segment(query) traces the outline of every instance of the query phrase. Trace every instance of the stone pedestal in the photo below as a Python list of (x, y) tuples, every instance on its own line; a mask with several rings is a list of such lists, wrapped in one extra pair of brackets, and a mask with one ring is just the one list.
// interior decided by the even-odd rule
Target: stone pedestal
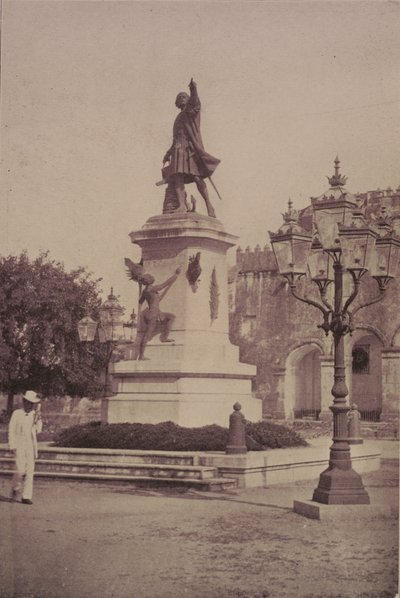
[[(227, 271), (226, 252), (234, 244), (236, 237), (225, 232), (221, 223), (214, 218), (193, 213), (171, 213), (150, 218), (141, 230), (131, 233), (132, 242), (141, 246), (144, 271), (153, 275), (157, 284), (164, 282), (180, 267), (181, 273), (160, 304), (161, 311), (172, 312), (176, 316), (171, 333), (174, 343), (161, 343), (158, 335), (147, 345), (144, 361), (127, 360), (114, 364), (113, 375), (117, 394), (107, 399), (107, 422), (128, 422), (157, 423), (169, 420), (184, 426), (199, 426), (215, 423), (227, 426), (234, 402), (240, 402), (247, 420), (258, 421), (262, 416), (262, 401), (251, 396), (251, 380), (256, 374), (256, 367), (239, 363), (238, 348), (229, 342)], [(190, 285), (187, 275), (190, 259), (199, 253), (201, 272), (197, 280)]]
[(294, 420), (293, 404), (285, 401), (285, 384), (286, 368), (275, 368), (272, 375), (275, 379), (276, 388), (275, 395), (276, 396), (274, 410), (274, 416), (280, 418)]
[(388, 418), (393, 419), (399, 417), (400, 378), (400, 347), (392, 347), (382, 350), (382, 385), (383, 389), (382, 404), (382, 419)]
[(333, 357), (329, 356), (320, 356), (321, 380), (321, 408), (320, 419), (332, 419), (332, 414), (329, 408), (332, 403), (333, 399), (331, 391), (333, 384), (334, 368)]

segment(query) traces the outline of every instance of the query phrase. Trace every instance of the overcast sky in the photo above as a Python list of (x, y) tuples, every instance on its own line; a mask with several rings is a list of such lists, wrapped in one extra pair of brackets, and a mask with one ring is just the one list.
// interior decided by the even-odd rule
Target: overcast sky
[[(349, 192), (400, 186), (399, 156), (400, 152), (400, 4), (396, 2), (189, 2), (42, 0), (3, 0), (2, 29), (1, 146), (2, 157), (0, 247), (1, 254), (18, 253), (25, 249), (33, 256), (43, 249), (70, 268), (83, 264), (103, 280), (105, 295), (112, 284), (129, 311), (135, 304), (134, 284), (125, 278), (123, 256), (140, 257), (127, 235), (162, 210), (164, 187), (156, 187), (163, 155), (171, 142), (172, 125), (177, 112), (174, 103), (177, 92), (186, 90), (191, 77), (197, 82), (202, 105), (202, 133), (206, 150), (222, 160), (213, 177), (223, 201), (209, 189), (215, 208), (227, 231), (238, 235), (240, 246), (266, 245), (269, 230), (278, 229), (290, 195), (296, 208), (306, 207), (310, 196), (319, 195), (329, 187), (325, 176), (333, 173), (333, 160), (338, 153)], [(200, 197), (198, 210), (205, 213)]]

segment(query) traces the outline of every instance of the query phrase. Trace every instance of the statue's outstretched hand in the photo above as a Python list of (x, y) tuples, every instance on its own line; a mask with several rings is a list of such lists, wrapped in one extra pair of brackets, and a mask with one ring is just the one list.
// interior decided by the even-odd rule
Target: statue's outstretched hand
[(189, 88), (191, 89), (192, 88), (196, 88), (197, 84), (196, 83), (193, 79), (192, 77), (189, 84)]
[(181, 267), (178, 267), (175, 272), (177, 276), (178, 275), (179, 275), (181, 271)]

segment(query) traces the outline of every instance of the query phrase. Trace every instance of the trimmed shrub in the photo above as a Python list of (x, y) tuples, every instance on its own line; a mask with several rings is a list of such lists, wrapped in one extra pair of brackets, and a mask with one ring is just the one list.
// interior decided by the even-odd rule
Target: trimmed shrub
[(293, 429), (286, 426), (269, 422), (246, 422), (246, 444), (249, 437), (259, 448), (252, 449), (248, 446), (252, 450), (264, 450), (267, 448), (282, 448), (300, 446), (307, 446), (308, 443), (296, 432)]
[[(157, 424), (124, 423), (120, 424), (104, 424), (100, 422), (92, 422), (71, 427), (60, 432), (56, 437), (54, 442), (55, 446), (64, 447), (87, 448), (101, 448), (145, 450), (188, 451), (225, 451), (228, 441), (228, 429), (217, 425), (210, 425), (197, 428), (188, 428), (179, 426), (169, 421)], [(246, 422), (246, 443), (248, 450), (264, 450), (268, 448), (278, 448), (308, 445), (296, 432), (286, 426), (264, 422), (253, 423)]]

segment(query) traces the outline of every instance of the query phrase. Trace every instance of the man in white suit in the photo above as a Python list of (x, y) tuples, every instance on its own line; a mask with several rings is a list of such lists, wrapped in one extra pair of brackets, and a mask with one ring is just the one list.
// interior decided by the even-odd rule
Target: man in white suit
[(42, 422), (40, 412), (40, 400), (36, 392), (32, 390), (27, 390), (23, 397), (23, 408), (15, 410), (11, 417), (9, 425), (9, 448), (14, 451), (15, 455), (16, 471), (13, 478), (11, 496), (11, 500), (17, 500), (18, 495), (21, 493), (21, 503), (32, 505), (34, 465), (38, 455), (37, 446), (37, 433), (40, 433), (42, 429)]

